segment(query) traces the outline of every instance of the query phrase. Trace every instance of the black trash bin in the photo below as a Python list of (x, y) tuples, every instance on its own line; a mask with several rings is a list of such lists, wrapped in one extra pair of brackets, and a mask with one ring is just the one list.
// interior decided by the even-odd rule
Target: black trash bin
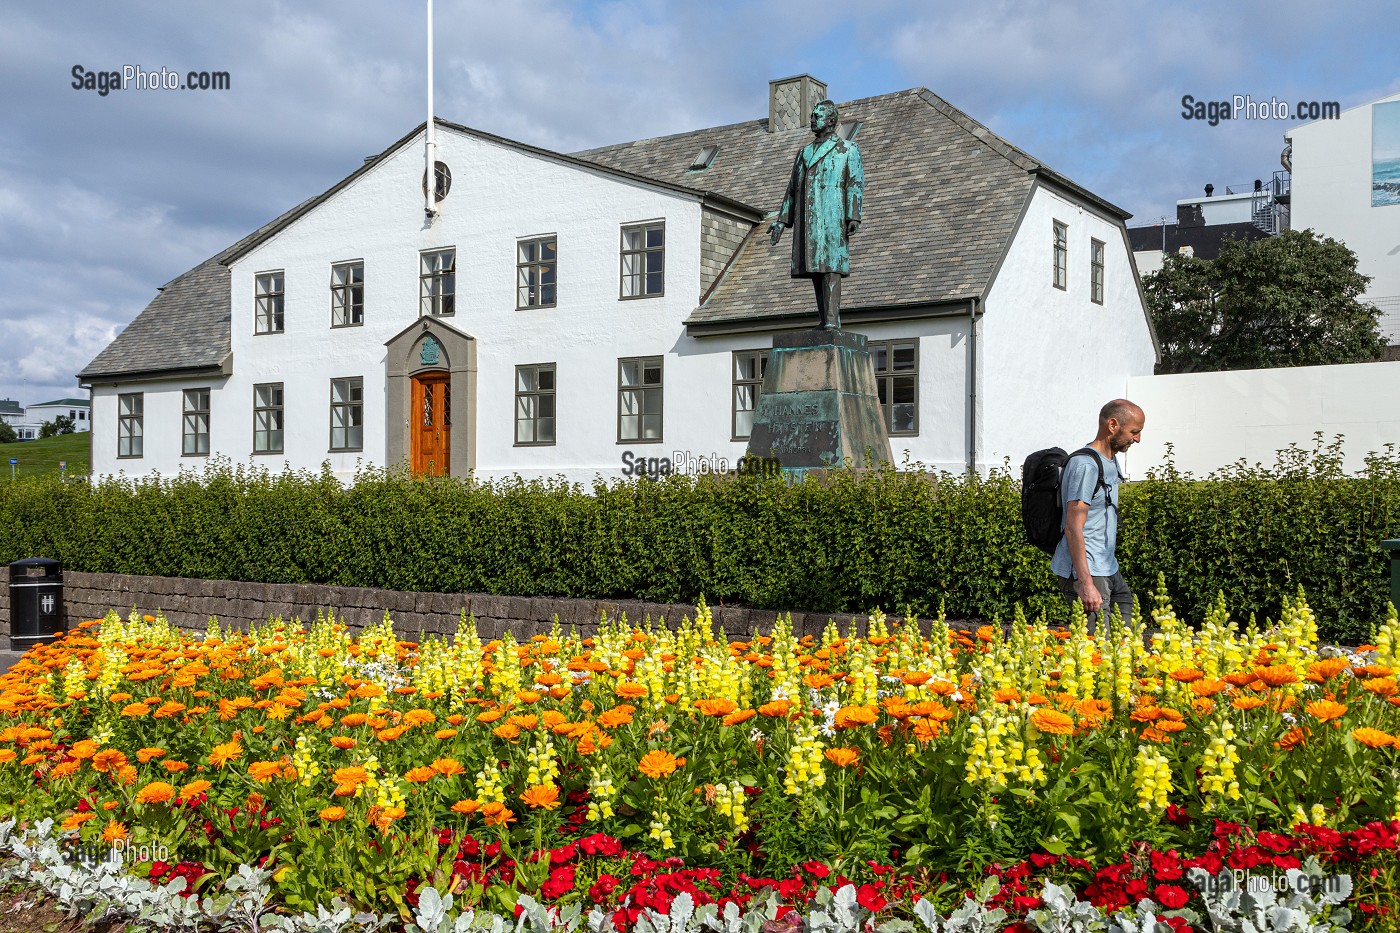
[(62, 574), (61, 564), (57, 561), (45, 558), (26, 558), (9, 564), (10, 582), (11, 649), (17, 651), (24, 651), (65, 631)]

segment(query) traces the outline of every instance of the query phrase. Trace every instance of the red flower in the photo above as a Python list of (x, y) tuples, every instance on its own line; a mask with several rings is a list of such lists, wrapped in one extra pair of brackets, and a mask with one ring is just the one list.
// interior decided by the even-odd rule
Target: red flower
[(1027, 911), (1037, 908), (1041, 905), (1041, 898), (1036, 896), (1017, 896), (1012, 899), (1012, 907), (1016, 912)]
[(1036, 869), (1042, 869), (1046, 867), (1055, 865), (1060, 860), (1060, 856), (1046, 853), (1033, 853), (1028, 857)]
[(1187, 891), (1176, 885), (1160, 884), (1153, 890), (1153, 895), (1156, 901), (1165, 907), (1173, 909), (1185, 906), (1189, 899), (1189, 895)]
[(879, 912), (889, 903), (872, 884), (863, 884), (857, 890), (857, 902), (863, 907), (873, 912)]
[(823, 879), (829, 876), (831, 872), (829, 868), (818, 861), (812, 860), (802, 864), (802, 868), (817, 879)]

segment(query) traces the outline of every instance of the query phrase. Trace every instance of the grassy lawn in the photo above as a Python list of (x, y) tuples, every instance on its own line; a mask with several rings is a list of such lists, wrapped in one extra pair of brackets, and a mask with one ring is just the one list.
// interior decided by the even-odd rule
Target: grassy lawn
[(17, 480), (58, 473), (60, 461), (67, 462), (67, 476), (86, 476), (90, 471), (90, 432), (78, 432), (73, 434), (44, 439), (11, 443), (0, 445), (0, 482), (8, 482), (12, 478), (9, 461), (12, 457), (20, 462), (14, 467), (14, 475)]

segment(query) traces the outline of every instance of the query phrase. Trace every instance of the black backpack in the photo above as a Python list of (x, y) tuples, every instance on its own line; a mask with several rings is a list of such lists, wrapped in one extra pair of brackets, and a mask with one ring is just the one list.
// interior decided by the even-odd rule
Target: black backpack
[(1022, 468), (1022, 512), (1024, 531), (1029, 542), (1047, 554), (1053, 555), (1062, 536), (1063, 508), (1061, 503), (1060, 484), (1063, 471), (1072, 457), (1091, 455), (1098, 469), (1098, 481), (1094, 491), (1104, 488), (1106, 496), (1109, 488), (1105, 480), (1102, 461), (1095, 451), (1086, 446), (1069, 455), (1063, 448), (1054, 447), (1037, 451), (1027, 457)]

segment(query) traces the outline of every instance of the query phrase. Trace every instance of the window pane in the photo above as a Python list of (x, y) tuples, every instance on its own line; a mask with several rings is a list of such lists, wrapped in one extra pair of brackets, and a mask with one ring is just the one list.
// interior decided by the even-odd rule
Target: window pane
[(651, 227), (646, 230), (646, 244), (649, 249), (656, 249), (662, 247), (664, 242), (664, 228), (660, 227)]
[(544, 443), (551, 443), (555, 442), (554, 429), (555, 418), (551, 417), (540, 418), (537, 424), (537, 428), (536, 441)]
[(535, 397), (537, 402), (538, 414), (541, 417), (552, 417), (555, 413), (555, 396), (546, 394)]
[(915, 368), (916, 358), (916, 348), (912, 345), (896, 345), (893, 350), (893, 370), (911, 370)]
[(896, 404), (905, 403), (912, 403), (916, 401), (917, 393), (916, 377), (909, 376), (907, 377), (898, 377), (892, 380), (893, 384), (893, 399)]
[(643, 394), (644, 411), (648, 416), (660, 414), (662, 405), (662, 393), (658, 390), (646, 390)]
[(658, 414), (647, 414), (643, 416), (643, 438), (649, 440), (661, 439), (661, 416)]
[(878, 372), (888, 370), (888, 351), (887, 347), (883, 345), (869, 347), (872, 357), (873, 368)]
[(627, 250), (638, 250), (642, 248), (643, 240), (643, 235), (641, 229), (629, 229), (623, 231), (623, 248)]
[(623, 440), (636, 440), (639, 438), (638, 429), (638, 416), (633, 414), (623, 414), (620, 419), (620, 435)]
[(646, 361), (644, 364), (644, 383), (648, 385), (657, 385), (661, 384), (662, 370), (660, 361)]
[(534, 367), (517, 367), (517, 391), (534, 391), (537, 387), (538, 376), (537, 371)]
[(555, 371), (553, 367), (541, 367), (538, 371), (537, 377), (538, 383), (540, 389), (552, 391), (555, 387)]
[(753, 410), (740, 410), (736, 412), (735, 421), (735, 434), (739, 437), (745, 437), (752, 435), (754, 416)]
[(621, 393), (620, 398), (621, 409), (624, 416), (632, 416), (638, 414), (641, 401), (640, 396), (640, 391), (634, 390), (629, 390)]
[(916, 407), (912, 404), (895, 404), (892, 413), (892, 432), (913, 432), (915, 428), (915, 415)]
[(625, 360), (620, 363), (620, 377), (622, 386), (634, 386), (639, 384), (640, 380), (640, 372), (641, 364), (639, 360)]
[(523, 263), (534, 262), (538, 257), (538, 245), (535, 241), (524, 242), (519, 244), (519, 256), (518, 261)]

